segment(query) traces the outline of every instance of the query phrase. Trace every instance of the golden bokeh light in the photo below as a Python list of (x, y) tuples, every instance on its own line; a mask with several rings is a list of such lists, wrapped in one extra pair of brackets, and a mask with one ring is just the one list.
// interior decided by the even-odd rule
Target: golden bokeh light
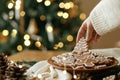
[(8, 5), (8, 8), (11, 9), (12, 9), (14, 5), (12, 5), (14, 4), (10, 2)]
[(59, 5), (60, 8), (64, 8), (65, 5), (62, 1)]
[(9, 35), (9, 31), (7, 30), (3, 30), (2, 33), (3, 36), (8, 36)]
[(41, 42), (40, 41), (36, 41), (35, 44), (36, 47), (41, 47)]
[(22, 51), (23, 49), (22, 45), (18, 45), (17, 48), (18, 51)]
[(62, 11), (58, 11), (57, 14), (59, 17), (63, 16), (63, 12)]
[(69, 3), (65, 3), (64, 8), (66, 9), (70, 9), (71, 7)]
[(35, 0), (39, 3), (43, 1), (44, 0)]
[(64, 43), (63, 42), (59, 42), (58, 45), (58, 47), (62, 48), (64, 45)]
[(67, 41), (69, 41), (69, 42), (73, 41), (73, 36), (72, 35), (68, 35), (67, 37)]
[(19, 0), (16, 1), (15, 9), (17, 10), (21, 9), (20, 8), (21, 1)]
[(73, 2), (69, 2), (71, 8), (75, 7), (74, 6), (74, 3)]
[(87, 16), (86, 15), (85, 13), (81, 13), (79, 17), (81, 20), (85, 20)]
[(63, 18), (66, 19), (69, 17), (69, 14), (66, 12), (63, 13)]
[(25, 16), (25, 11), (21, 11), (20, 14), (20, 16), (23, 16), (21, 17)]
[(12, 37), (16, 37), (18, 31), (15, 29), (13, 29), (11, 35)]
[(56, 50), (58, 49), (58, 44), (55, 44), (53, 48)]
[(50, 6), (51, 4), (52, 3), (48, 0), (46, 0), (44, 3), (45, 6)]
[(30, 46), (31, 43), (30, 40), (25, 40), (24, 43), (25, 46)]
[(52, 32), (53, 31), (53, 27), (50, 25), (48, 26), (47, 26), (46, 30), (47, 28), (47, 32)]
[(24, 36), (24, 40), (29, 40), (30, 39), (30, 35), (26, 34)]

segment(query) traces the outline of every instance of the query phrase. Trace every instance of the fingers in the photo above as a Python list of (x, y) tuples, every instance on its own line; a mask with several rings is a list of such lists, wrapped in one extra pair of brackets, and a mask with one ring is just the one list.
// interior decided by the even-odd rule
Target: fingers
[(86, 42), (87, 40), (88, 44), (92, 42), (97, 42), (100, 38), (100, 37), (96, 32), (93, 27), (91, 22), (88, 17), (83, 23), (79, 30), (77, 36), (76, 41), (77, 43), (80, 39), (80, 38), (84, 36), (85, 33)]
[(77, 35), (76, 42), (78, 42), (82, 36), (83, 36), (86, 31), (86, 30), (85, 26), (87, 25), (83, 24), (82, 25), (79, 30)]
[(96, 39), (95, 37), (94, 41), (97, 42), (100, 40), (101, 36), (97, 34)]
[(100, 40), (101, 36), (99, 35), (94, 31), (92, 36), (91, 40), (88, 41), (88, 44), (92, 44), (98, 42)]
[(94, 36), (93, 31), (94, 30), (93, 27), (92, 28), (90, 24), (88, 27), (87, 25), (86, 37), (87, 42), (88, 42), (92, 39), (90, 38), (93, 38), (93, 34)]

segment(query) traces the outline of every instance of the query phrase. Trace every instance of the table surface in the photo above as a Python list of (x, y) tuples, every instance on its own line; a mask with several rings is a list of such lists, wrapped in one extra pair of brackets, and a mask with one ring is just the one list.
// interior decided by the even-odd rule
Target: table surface
[(10, 60), (15, 61), (24, 61), (22, 60), (29, 61), (35, 61), (33, 60), (37, 61), (49, 59), (50, 57), (58, 55), (63, 53), (67, 51), (45, 51), (31, 50), (25, 50), (21, 52), (19, 52), (8, 57)]
[[(49, 59), (50, 57), (55, 56), (61, 54), (65, 52), (68, 52), (66, 51), (45, 51), (31, 50), (25, 50), (21, 52), (19, 52), (13, 55), (8, 57), (10, 60), (17, 61), (24, 61), (22, 60), (29, 61), (35, 61), (33, 60), (37, 61)], [(99, 53), (106, 56), (113, 56), (117, 58), (120, 57), (120, 48), (109, 48), (107, 49), (93, 49), (92, 51)]]

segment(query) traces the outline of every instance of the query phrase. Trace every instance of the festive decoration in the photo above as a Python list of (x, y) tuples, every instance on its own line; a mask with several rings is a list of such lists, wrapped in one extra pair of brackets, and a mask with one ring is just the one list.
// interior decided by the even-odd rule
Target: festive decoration
[(5, 54), (1, 53), (0, 54), (0, 80), (26, 80), (26, 76), (24, 74), (27, 68), (23, 67), (25, 66), (19, 65), (18, 64), (13, 62), (13, 61), (8, 60), (7, 56)]
[[(77, 4), (69, 0), (3, 0), (5, 1), (1, 1), (0, 5), (2, 6), (0, 9), (0, 17), (0, 39), (1, 37), (0, 44), (0, 52), (13, 53), (24, 50), (24, 49), (28, 49), (47, 50), (72, 50), (74, 46), (76, 40), (75, 40), (77, 33), (82, 21), (86, 18), (86, 16), (83, 12), (81, 13)], [(27, 35), (27, 38), (24, 37)], [(29, 39), (27, 39), (28, 37), (29, 35)]]
[(37, 33), (38, 31), (37, 24), (35, 20), (36, 19), (31, 19), (28, 27), (27, 33), (31, 34), (32, 35)]

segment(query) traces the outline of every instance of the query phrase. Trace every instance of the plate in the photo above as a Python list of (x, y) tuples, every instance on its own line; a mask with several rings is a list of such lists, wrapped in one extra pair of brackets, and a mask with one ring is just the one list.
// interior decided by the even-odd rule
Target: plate
[[(116, 59), (114, 59), (114, 61), (112, 65), (101, 68), (97, 68), (95, 69), (91, 68), (79, 69), (74, 69), (70, 67), (66, 67), (67, 72), (68, 71), (69, 72), (74, 72), (72, 71), (79, 72), (89, 72), (87, 73), (92, 72), (96, 72), (101, 71), (112, 68), (118, 65), (118, 60)], [(51, 59), (53, 58), (49, 58), (48, 61), (48, 63), (52, 65), (53, 67), (57, 69), (64, 70), (66, 68), (63, 66), (61, 66), (57, 65), (55, 61), (53, 60)]]

